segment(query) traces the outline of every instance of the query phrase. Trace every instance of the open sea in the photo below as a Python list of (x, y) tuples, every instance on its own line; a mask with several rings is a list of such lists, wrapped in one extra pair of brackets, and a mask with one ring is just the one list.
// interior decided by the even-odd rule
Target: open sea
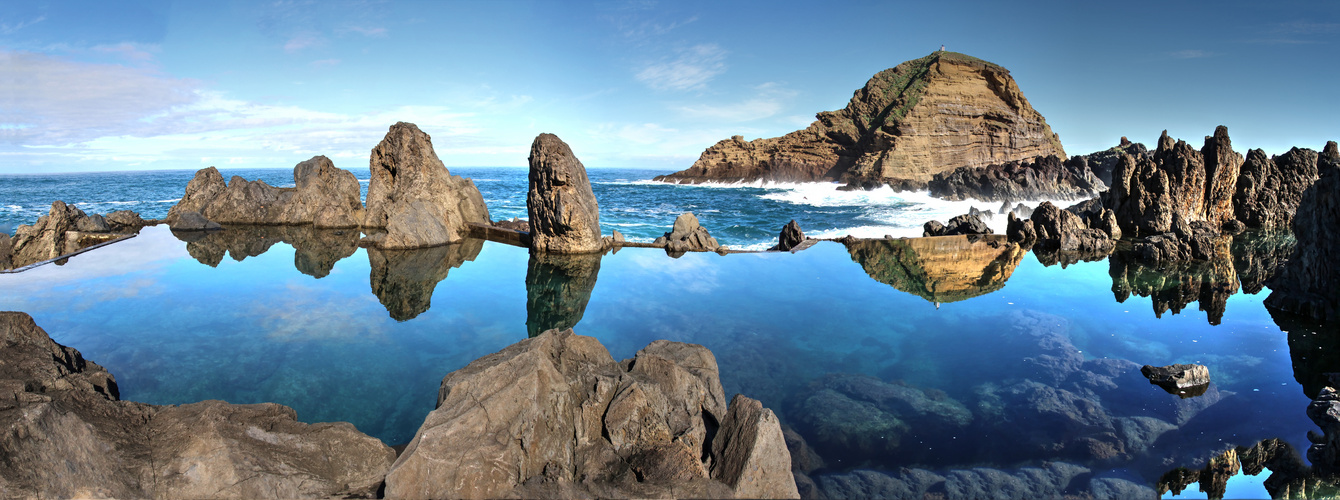
[[(1318, 330), (1265, 310), (1262, 278), (1294, 242), (1288, 234), (1245, 233), (1233, 242), (1233, 258), (1199, 265), (1153, 267), (1117, 258), (1061, 264), (1029, 252), (1004, 253), (964, 240), (897, 240), (920, 235), (922, 222), (965, 213), (969, 206), (995, 211), (1000, 203), (946, 202), (915, 193), (839, 192), (833, 184), (680, 186), (648, 181), (660, 171), (589, 168), (605, 232), (617, 229), (633, 241), (650, 241), (668, 230), (677, 214), (691, 210), (724, 246), (765, 250), (786, 222), (795, 218), (809, 236), (896, 237), (849, 245), (825, 241), (799, 253), (688, 254), (676, 259), (657, 249), (627, 248), (601, 256), (536, 258), (523, 249), (479, 240), (437, 248), (396, 252), (357, 248), (357, 232), (283, 228), (235, 228), (207, 235), (175, 235), (163, 226), (146, 228), (139, 236), (54, 264), (0, 277), (0, 310), (27, 311), (56, 341), (75, 348), (116, 376), (123, 399), (163, 405), (218, 399), (236, 403), (276, 402), (293, 407), (304, 422), (346, 421), (392, 445), (408, 442), (433, 406), (442, 376), (545, 328), (567, 326), (599, 340), (620, 360), (659, 338), (701, 344), (716, 354), (725, 391), (758, 398), (809, 444), (817, 458), (809, 475), (820, 490), (844, 496), (922, 497), (916, 485), (936, 483), (928, 492), (946, 498), (1028, 498), (1040, 490), (1100, 498), (1153, 497), (1158, 478), (1178, 467), (1197, 469), (1223, 451), (1277, 437), (1302, 454), (1315, 427), (1303, 413), (1339, 345)], [(31, 223), (57, 198), (98, 214), (127, 208), (160, 219), (181, 195), (193, 171), (0, 176), (0, 230)], [(495, 220), (525, 216), (526, 168), (456, 168), (451, 172), (475, 179)], [(1206, 364), (1213, 380), (1201, 395), (1170, 394), (1140, 376), (1140, 365)], [(1227, 498), (1266, 498), (1266, 473), (1229, 479)], [(223, 170), (280, 186), (292, 185), (291, 170)], [(1180, 496), (1163, 498), (1206, 498), (1194, 485)], [(1001, 232), (1003, 214), (987, 222)]]

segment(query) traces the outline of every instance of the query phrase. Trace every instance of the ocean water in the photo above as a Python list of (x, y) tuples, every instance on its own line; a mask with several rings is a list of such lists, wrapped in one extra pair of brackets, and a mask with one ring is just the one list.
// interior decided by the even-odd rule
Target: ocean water
[[(217, 233), (176, 235), (160, 225), (123, 242), (22, 273), (0, 275), (0, 310), (27, 311), (57, 342), (74, 347), (116, 375), (124, 399), (163, 405), (218, 399), (235, 403), (276, 402), (293, 407), (302, 421), (347, 421), (390, 444), (407, 443), (435, 403), (438, 385), (445, 374), (548, 327), (568, 327), (599, 340), (620, 360), (658, 338), (702, 344), (716, 354), (726, 394), (743, 393), (760, 400), (806, 440), (825, 465), (810, 474), (821, 488), (837, 488), (877, 474), (888, 483), (909, 482), (908, 471), (920, 469), (944, 476), (1005, 474), (1061, 481), (1069, 494), (1102, 496), (1118, 484), (1147, 489), (1173, 467), (1197, 468), (1222, 451), (1276, 437), (1303, 452), (1314, 427), (1303, 411), (1335, 362), (1333, 335), (1266, 311), (1261, 282), (1293, 242), (1287, 235), (1244, 234), (1233, 242), (1233, 259), (1188, 266), (1147, 266), (1117, 258), (1056, 264), (1054, 258), (956, 238), (822, 242), (800, 253), (690, 254), (674, 259), (659, 250), (636, 248), (586, 257), (533, 257), (524, 249), (480, 240), (411, 252), (357, 248), (357, 231), (236, 227)], [(754, 249), (770, 245), (781, 225), (795, 217), (811, 235), (918, 233), (928, 214), (962, 213), (961, 206), (887, 192), (841, 193), (826, 185), (671, 186), (646, 182), (647, 171), (590, 170), (605, 226), (646, 241), (666, 231), (677, 213), (691, 209), (723, 244)], [(29, 222), (51, 198), (93, 207), (134, 206), (147, 217), (162, 217), (191, 172), (147, 173), (138, 190), (118, 191), (139, 173), (2, 178), (2, 202), (18, 207), (6, 221)], [(480, 185), (495, 219), (524, 216), (525, 169), (457, 169)], [(1148, 383), (1139, 366), (1204, 363), (1213, 379), (1203, 395), (1183, 398)], [(1229, 498), (1267, 498), (1260, 475), (1230, 479)], [(282, 186), (288, 171), (257, 171), (245, 173)]]
[[(943, 221), (968, 211), (970, 207), (996, 212), (1001, 203), (953, 202), (935, 199), (923, 193), (896, 193), (889, 189), (853, 192), (837, 191), (837, 183), (771, 183), (676, 185), (649, 180), (662, 172), (640, 169), (587, 169), (601, 212), (602, 227), (607, 234), (617, 229), (630, 240), (649, 242), (668, 231), (679, 213), (693, 212), (720, 243), (736, 248), (762, 250), (774, 245), (781, 227), (795, 218), (810, 237), (840, 237), (849, 234), (859, 237), (920, 236), (924, 222), (934, 219)], [(146, 219), (162, 218), (181, 196), (195, 171), (166, 171), (25, 175), (0, 175), (0, 231), (13, 235), (17, 225), (31, 224), (48, 212), (53, 199), (75, 204), (86, 212), (106, 213), (117, 210), (133, 210)], [(527, 169), (523, 167), (453, 167), (451, 173), (471, 178), (483, 194), (494, 220), (526, 217)], [(259, 179), (279, 188), (294, 186), (291, 169), (219, 169), (226, 179), (237, 174), (248, 180)], [(368, 168), (349, 169), (360, 180), (365, 197), (369, 176)], [(1004, 214), (985, 221), (1003, 233)]]

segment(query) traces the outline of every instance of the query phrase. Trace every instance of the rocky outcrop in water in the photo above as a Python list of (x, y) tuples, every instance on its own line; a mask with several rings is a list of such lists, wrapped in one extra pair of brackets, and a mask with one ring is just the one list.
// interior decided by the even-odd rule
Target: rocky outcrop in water
[(933, 220), (924, 224), (922, 237), (937, 236), (974, 235), (982, 235), (993, 234), (993, 230), (982, 221), (978, 215), (970, 213), (952, 217), (947, 225), (943, 225), (938, 221)]
[(398, 498), (601, 497), (686, 497), (799, 498), (780, 426), (772, 412), (739, 395), (727, 407), (713, 354), (702, 346), (656, 340), (631, 359), (617, 363), (597, 340), (564, 331), (552, 330), (475, 361), (443, 378), (436, 411), (431, 413), (386, 477), (386, 496)]
[(66, 255), (94, 245), (124, 237), (131, 232), (137, 232), (143, 226), (149, 224), (130, 211), (113, 212), (111, 221), (99, 214), (87, 214), (75, 206), (58, 200), (53, 202), (48, 214), (42, 216), (32, 225), (20, 225), (11, 239), (7, 234), (0, 244), (0, 269), (18, 268)]
[(1318, 155), (1314, 150), (1293, 148), (1287, 153), (1269, 158), (1259, 149), (1250, 150), (1240, 170), (1233, 201), (1236, 218), (1248, 227), (1268, 229), (1289, 229), (1303, 192), (1318, 179), (1317, 163)]
[(0, 312), (0, 435), (0, 446), (6, 458), (0, 462), (0, 495), (9, 498), (315, 498), (375, 495), (396, 452), (346, 423), (307, 424), (296, 421), (294, 410), (277, 404), (234, 405), (216, 400), (178, 406), (157, 406), (120, 400), (114, 377), (73, 349), (56, 343), (24, 313)]
[(793, 219), (782, 228), (779, 234), (778, 244), (770, 249), (777, 251), (790, 251), (800, 245), (806, 240), (805, 236), (798, 223)]
[(606, 249), (601, 237), (598, 205), (583, 165), (575, 156), (569, 146), (553, 134), (539, 134), (532, 144), (529, 159), (529, 189), (527, 197), (527, 207), (531, 237), (531, 248), (539, 252), (560, 253), (596, 253)]
[(434, 152), (430, 136), (411, 123), (400, 122), (392, 126), (385, 137), (372, 151), (370, 158), (370, 179), (363, 227), (386, 230), (365, 237), (367, 244), (385, 249), (402, 249), (426, 247), (463, 241), (469, 233), (466, 224), (471, 222), (488, 224), (490, 220), (488, 210), (480, 193), (472, 181), (451, 174)]
[(688, 170), (655, 178), (667, 182), (738, 181), (843, 181), (858, 187), (891, 184), (925, 185), (935, 174), (964, 166), (976, 167), (1051, 155), (1065, 156), (1059, 140), (1039, 113), (1031, 107), (1006, 68), (962, 54), (940, 51), (875, 74), (842, 110), (820, 113), (808, 128), (779, 137), (746, 141), (739, 135), (708, 148)]
[(198, 212), (194, 211), (179, 211), (175, 216), (171, 222), (169, 222), (169, 226), (174, 233), (179, 232), (192, 232), (221, 230), (222, 226), (216, 222), (209, 220)]
[(720, 246), (715, 238), (711, 237), (707, 230), (700, 225), (698, 219), (692, 212), (682, 214), (676, 218), (671, 231), (653, 241), (655, 245), (663, 245), (667, 251), (673, 255), (681, 255), (685, 252), (692, 251), (716, 251)]
[(1038, 251), (1053, 252), (1086, 256), (1094, 256), (1105, 255), (1111, 252), (1115, 246), (1115, 239), (1120, 238), (1120, 231), (1111, 223), (1112, 215), (1104, 211), (1092, 216), (1094, 228), (1082, 217), (1067, 210), (1062, 210), (1049, 202), (1042, 202), (1031, 214), (1028, 220), (1020, 220), (1011, 213), (1007, 222), (1007, 236), (1010, 241), (1033, 247)]
[(1296, 250), (1279, 274), (1271, 281), (1272, 293), (1266, 300), (1267, 306), (1323, 320), (1340, 320), (1340, 267), (1334, 257), (1340, 254), (1340, 203), (1340, 150), (1333, 140), (1327, 144), (1318, 160), (1319, 179), (1303, 193), (1293, 224), (1293, 232), (1297, 241)]
[(1141, 373), (1150, 380), (1151, 384), (1159, 386), (1169, 393), (1185, 398), (1203, 395), (1210, 383), (1210, 375), (1207, 366), (1196, 364), (1176, 364), (1159, 367), (1145, 364), (1141, 369)]
[(843, 241), (853, 261), (859, 264), (871, 278), (905, 292), (919, 296), (933, 303), (957, 302), (1001, 289), (1026, 252), (1017, 245), (1006, 241), (1002, 236), (949, 236), (942, 237), (899, 239), (851, 239)]
[(449, 271), (475, 259), (483, 248), (483, 240), (470, 238), (457, 243), (424, 248), (399, 250), (372, 248), (367, 250), (370, 267), (370, 286), (391, 317), (398, 321), (408, 321), (429, 310), (434, 290), (439, 283), (447, 278)]
[(572, 329), (582, 318), (597, 280), (603, 254), (598, 253), (565, 255), (564, 254), (530, 253), (526, 277), (527, 311), (526, 325), (529, 337), (534, 337), (545, 331), (555, 329)]
[(363, 209), (358, 181), (352, 173), (335, 167), (326, 156), (316, 156), (294, 166), (295, 188), (274, 187), (261, 180), (248, 181), (240, 176), (234, 176), (225, 184), (222, 176), (214, 166), (199, 170), (187, 186), (184, 195), (169, 211), (166, 220), (175, 227), (179, 224), (179, 219), (185, 212), (197, 212), (208, 220), (223, 224), (283, 225), (309, 224), (321, 228), (357, 228), (362, 221)]
[(950, 200), (976, 199), (986, 201), (1034, 200), (1045, 198), (1074, 199), (1089, 198), (1097, 195), (1107, 187), (1090, 169), (1084, 156), (1076, 156), (1064, 161), (1054, 155), (1032, 159), (975, 167), (962, 167), (949, 172), (938, 172), (928, 183), (928, 188), (932, 196)]

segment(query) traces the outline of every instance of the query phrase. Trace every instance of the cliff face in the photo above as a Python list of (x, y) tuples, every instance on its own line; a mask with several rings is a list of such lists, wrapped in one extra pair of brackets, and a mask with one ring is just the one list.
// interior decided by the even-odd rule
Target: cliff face
[(845, 109), (820, 113), (808, 128), (779, 137), (745, 141), (739, 135), (708, 148), (689, 169), (656, 179), (677, 182), (774, 180), (779, 181), (843, 181), (860, 185), (890, 182), (899, 185), (922, 185), (938, 173), (962, 167), (976, 167), (1050, 155), (1066, 158), (1059, 141), (1040, 114), (1032, 108), (1007, 70), (1000, 66), (958, 53), (941, 51), (875, 74), (853, 97)]

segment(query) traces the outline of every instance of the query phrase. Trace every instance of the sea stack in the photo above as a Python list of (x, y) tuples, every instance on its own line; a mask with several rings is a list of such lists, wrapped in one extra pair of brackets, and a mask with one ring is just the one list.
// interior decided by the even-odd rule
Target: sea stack
[(720, 142), (706, 150), (690, 169), (656, 178), (668, 182), (741, 181), (842, 181), (866, 187), (888, 183), (899, 187), (924, 187), (936, 173), (1053, 155), (1065, 160), (1065, 151), (1041, 114), (1033, 109), (1006, 68), (963, 54), (939, 51), (875, 74), (852, 98), (845, 109), (819, 113), (810, 127), (779, 137), (745, 141), (740, 135)]
[(402, 249), (426, 247), (462, 241), (468, 234), (467, 223), (489, 223), (489, 213), (481, 194), (471, 180), (451, 174), (434, 152), (430, 137), (412, 123), (399, 122), (392, 126), (383, 140), (372, 151), (370, 157), (370, 179), (365, 217), (363, 223), (364, 228), (383, 228), (387, 231), (364, 238), (367, 244), (385, 249)]
[(531, 236), (531, 248), (535, 251), (545, 253), (575, 254), (602, 252), (605, 246), (601, 238), (598, 205), (583, 165), (575, 156), (568, 145), (554, 134), (542, 133), (533, 141), (529, 158), (529, 189), (527, 197), (527, 207)]

